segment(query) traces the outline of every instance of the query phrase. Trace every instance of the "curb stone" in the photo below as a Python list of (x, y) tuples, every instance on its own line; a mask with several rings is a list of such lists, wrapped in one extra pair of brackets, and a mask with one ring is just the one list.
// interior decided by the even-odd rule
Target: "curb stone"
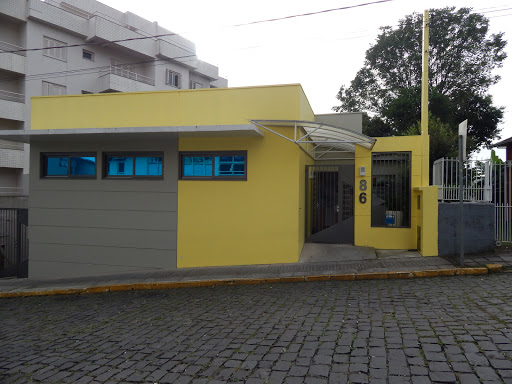
[(491, 272), (498, 272), (502, 270), (502, 265), (498, 264), (487, 264), (486, 267), (476, 267), (426, 270), (404, 271), (376, 272), (316, 275), (289, 277), (238, 279), (207, 280), (197, 281), (175, 282), (139, 283), (95, 286), (86, 288), (77, 288), (55, 289), (11, 292), (0, 292), (0, 298), (61, 295), (84, 294), (103, 293), (108, 292), (142, 290), (172, 289), (183, 288), (224, 286), (259, 284), (290, 283), (295, 282), (338, 281), (365, 280), (400, 279), (423, 278), (445, 276), (458, 276), (485, 275)]

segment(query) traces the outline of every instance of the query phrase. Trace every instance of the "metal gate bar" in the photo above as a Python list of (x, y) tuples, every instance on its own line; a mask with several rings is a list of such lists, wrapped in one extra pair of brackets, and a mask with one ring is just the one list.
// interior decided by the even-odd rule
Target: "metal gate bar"
[(0, 277), (8, 277), (12, 276), (23, 277), (28, 277), (28, 209), (18, 209), (0, 208)]

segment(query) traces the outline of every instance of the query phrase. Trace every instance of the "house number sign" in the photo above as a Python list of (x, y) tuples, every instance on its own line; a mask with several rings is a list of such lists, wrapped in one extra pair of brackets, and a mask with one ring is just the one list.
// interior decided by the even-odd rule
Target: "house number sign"
[(361, 179), (359, 185), (359, 190), (362, 191), (359, 195), (359, 201), (361, 204), (365, 204), (367, 201), (367, 193), (365, 192), (367, 189), (367, 180), (363, 179)]

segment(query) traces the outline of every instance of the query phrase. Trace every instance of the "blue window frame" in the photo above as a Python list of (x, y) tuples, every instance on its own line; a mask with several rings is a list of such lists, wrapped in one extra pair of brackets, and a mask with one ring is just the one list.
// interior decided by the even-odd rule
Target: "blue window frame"
[(96, 153), (41, 153), (41, 171), (40, 176), (43, 178), (96, 178)]
[(103, 178), (163, 178), (163, 152), (118, 152), (114, 153), (104, 153), (104, 167)]
[(180, 179), (203, 180), (247, 180), (247, 151), (225, 151), (221, 152), (180, 152)]

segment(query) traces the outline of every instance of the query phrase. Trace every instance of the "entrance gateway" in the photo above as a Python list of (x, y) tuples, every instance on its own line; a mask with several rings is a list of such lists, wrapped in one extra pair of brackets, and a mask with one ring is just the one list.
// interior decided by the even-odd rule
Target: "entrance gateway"
[[(329, 243), (336, 244), (354, 244), (354, 164), (347, 165), (306, 165), (305, 238), (307, 242)], [(371, 150), (377, 140), (358, 132), (323, 122), (325, 115), (317, 115), (318, 121), (280, 120), (250, 120), (251, 123), (286, 140), (296, 144), (309, 156), (315, 161), (342, 162), (353, 160), (356, 145)], [(277, 131), (282, 127), (288, 127), (294, 130), (287, 133), (283, 131)]]
[(354, 165), (307, 165), (306, 170), (306, 216), (305, 237), (307, 242), (338, 244), (354, 244)]

